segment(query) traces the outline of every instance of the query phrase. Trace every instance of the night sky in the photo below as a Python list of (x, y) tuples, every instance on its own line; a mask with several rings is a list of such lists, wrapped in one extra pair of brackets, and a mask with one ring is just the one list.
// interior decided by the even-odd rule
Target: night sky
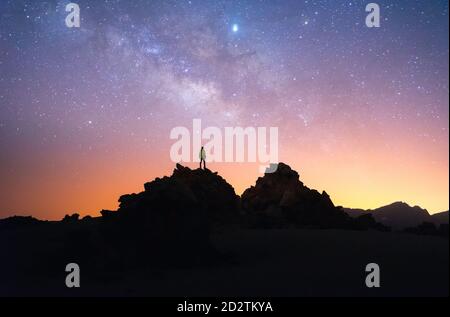
[[(229, 0), (129, 1), (77, 1), (81, 10), (81, 27), (69, 29), (65, 24), (67, 1), (40, 1), (0, 0), (0, 218), (16, 214), (59, 220), (67, 213), (98, 215), (100, 209), (116, 209), (119, 195), (143, 190), (143, 182), (171, 173), (175, 165), (170, 159), (170, 130), (177, 126), (191, 127), (193, 118), (201, 118), (203, 126), (274, 126), (279, 127), (279, 159), (299, 172), (301, 180), (309, 187), (327, 191), (337, 206), (373, 208), (399, 200), (437, 212), (449, 209), (449, 84), (448, 1), (374, 1), (381, 6), (381, 28), (367, 28), (365, 7), (370, 1)], [(233, 185), (239, 194), (260, 176), (256, 163), (210, 163), (208, 167), (217, 171)], [(198, 163), (186, 163), (195, 168)]]

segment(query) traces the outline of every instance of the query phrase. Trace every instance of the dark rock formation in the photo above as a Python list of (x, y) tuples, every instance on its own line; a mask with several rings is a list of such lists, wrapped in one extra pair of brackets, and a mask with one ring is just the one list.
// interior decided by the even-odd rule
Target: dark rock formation
[(80, 216), (78, 213), (75, 213), (71, 215), (65, 215), (65, 216), (62, 220), (63, 223), (73, 223), (78, 221)]
[(300, 226), (311, 226), (323, 228), (343, 228), (362, 229), (364, 225), (375, 228), (379, 227), (375, 221), (361, 221), (353, 222), (349, 216), (344, 213), (340, 207), (335, 207), (328, 194), (325, 192), (320, 193), (305, 186), (299, 179), (299, 174), (284, 163), (279, 163), (278, 167), (274, 173), (267, 173), (262, 177), (258, 178), (255, 185), (245, 191), (241, 198), (242, 207), (246, 214), (251, 224), (259, 227)]
[[(177, 164), (172, 176), (168, 177), (158, 178), (144, 185), (145, 191), (138, 194), (134, 194), (121, 196), (119, 200), (120, 204), (118, 212), (124, 219), (137, 217), (144, 221), (146, 216), (161, 214), (165, 214), (166, 217), (171, 217), (180, 216), (182, 222), (189, 220), (183, 219), (185, 215), (197, 223), (206, 221), (210, 222), (219, 221), (225, 221), (234, 218), (238, 215), (238, 204), (239, 198), (235, 193), (234, 188), (215, 172), (200, 169), (192, 170), (179, 164)], [(201, 217), (202, 221), (196, 218)]]
[[(119, 198), (120, 205), (117, 212), (102, 210), (103, 232), (118, 249), (120, 254), (126, 253), (128, 258), (135, 258), (140, 260), (145, 259), (153, 262), (166, 259), (173, 260), (177, 257), (188, 258), (194, 255), (200, 257), (210, 254), (209, 234), (212, 225), (219, 222), (224, 223), (236, 221), (238, 214), (238, 197), (231, 186), (220, 176), (208, 170), (192, 170), (177, 164), (176, 168), (170, 177), (157, 178), (153, 181), (145, 184), (143, 193), (124, 195)], [(121, 232), (120, 241), (116, 236), (116, 232)]]
[(13, 216), (4, 219), (0, 219), (0, 230), (13, 229), (23, 227), (30, 226), (42, 223), (45, 221), (41, 221), (33, 217), (29, 216)]

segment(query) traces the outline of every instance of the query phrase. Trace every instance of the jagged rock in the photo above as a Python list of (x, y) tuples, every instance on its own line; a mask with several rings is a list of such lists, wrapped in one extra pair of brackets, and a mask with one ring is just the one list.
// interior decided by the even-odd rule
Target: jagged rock
[(267, 173), (262, 177), (258, 178), (256, 184), (245, 191), (242, 196), (242, 207), (246, 213), (254, 217), (258, 215), (269, 216), (278, 218), (278, 220), (283, 219), (287, 223), (294, 223), (300, 225), (325, 225), (333, 216), (333, 222), (345, 222), (347, 217), (337, 211), (328, 195), (324, 192), (321, 194), (314, 190), (307, 188), (299, 179), (299, 174), (284, 163), (279, 163), (275, 172), (271, 173)]
[(93, 219), (92, 216), (88, 215), (85, 216), (81, 219), (84, 221), (88, 221)]
[(271, 173), (266, 172), (263, 177), (258, 178), (255, 185), (246, 190), (241, 197), (241, 205), (252, 225), (263, 227), (270, 227), (272, 223), (274, 227), (295, 225), (298, 226), (316, 226), (324, 228), (349, 228), (358, 230), (371, 228), (379, 230), (389, 230), (385, 227), (380, 225), (370, 217), (361, 218), (357, 221), (352, 221), (349, 216), (344, 213), (341, 207), (335, 207), (329, 196), (325, 191), (321, 193), (305, 186), (299, 179), (299, 174), (284, 163), (279, 163), (275, 172)]
[(160, 199), (162, 195), (173, 203), (180, 202), (181, 206), (191, 205), (196, 208), (199, 208), (206, 211), (208, 219), (212, 221), (223, 221), (236, 216), (238, 213), (238, 206), (239, 198), (235, 193), (233, 187), (229, 184), (220, 176), (216, 172), (214, 173), (207, 169), (203, 170), (199, 169), (193, 170), (187, 167), (177, 164), (171, 177), (158, 178), (144, 185), (146, 196), (154, 200)]
[(79, 216), (81, 216), (77, 213), (75, 213), (71, 215), (65, 215), (65, 216), (62, 220), (62, 222), (67, 223), (77, 222), (79, 220)]
[[(101, 215), (104, 222), (102, 229), (105, 236), (117, 246), (119, 255), (127, 254), (127, 259), (136, 258), (137, 263), (143, 258), (153, 261), (155, 260), (154, 254), (158, 254), (158, 261), (162, 258), (173, 259), (175, 255), (182, 256), (188, 254), (203, 253), (207, 256), (206, 250), (210, 249), (209, 235), (212, 223), (225, 223), (235, 220), (238, 215), (238, 205), (239, 199), (232, 186), (216, 173), (206, 170), (197, 169), (193, 170), (178, 164), (170, 177), (157, 178), (145, 184), (143, 192), (120, 196), (119, 201), (119, 208), (116, 212), (103, 210)], [(116, 238), (119, 231), (121, 239)]]
[(108, 210), (103, 210), (100, 212), (104, 221), (110, 221), (114, 219), (117, 215), (117, 212)]
[(4, 219), (0, 219), (0, 229), (8, 229), (26, 226), (34, 225), (45, 222), (30, 216), (13, 216)]
[(287, 207), (293, 206), (298, 202), (302, 189), (304, 185), (299, 179), (298, 173), (292, 170), (288, 165), (279, 162), (278, 169), (273, 173), (267, 173), (262, 177), (258, 178), (255, 185), (244, 191), (241, 198), (243, 209), (248, 212), (262, 212), (269, 208), (271, 205)]

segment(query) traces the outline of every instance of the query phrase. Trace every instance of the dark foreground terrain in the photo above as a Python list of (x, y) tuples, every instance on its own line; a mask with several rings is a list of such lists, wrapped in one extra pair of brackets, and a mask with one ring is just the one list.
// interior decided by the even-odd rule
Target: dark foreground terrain
[[(212, 238), (213, 245), (224, 255), (222, 261), (206, 266), (171, 268), (153, 268), (130, 270), (124, 273), (106, 269), (103, 273), (93, 276), (89, 274), (89, 268), (84, 268), (81, 264), (81, 289), (66, 289), (64, 265), (56, 275), (40, 276), (31, 263), (29, 278), (14, 276), (12, 269), (4, 266), (5, 261), (0, 265), (1, 279), (0, 296), (77, 296), (81, 295), (92, 296), (448, 296), (448, 281), (449, 247), (448, 240), (436, 237), (420, 236), (397, 233), (384, 233), (369, 231), (359, 232), (355, 231), (294, 229), (244, 230), (237, 230), (214, 234)], [(381, 271), (381, 288), (377, 289), (365, 287), (365, 265), (372, 262), (379, 264)], [(8, 242), (3, 235), (0, 245), (1, 250), (7, 249)]]
[[(61, 221), (42, 221), (29, 217), (12, 217), (0, 220), (0, 296), (291, 296), (448, 296), (449, 276), (448, 224), (425, 223), (400, 231), (392, 231), (390, 227), (376, 221), (370, 213), (350, 217), (340, 206), (335, 206), (327, 193), (310, 189), (301, 182), (298, 173), (285, 164), (280, 163), (275, 173), (267, 173), (239, 197), (230, 184), (216, 173), (209, 170), (192, 170), (178, 164), (171, 176), (156, 179), (144, 185), (144, 191), (120, 196), (118, 211), (101, 210), (101, 217), (87, 217), (80, 219), (78, 214), (68, 215)], [(381, 270), (381, 289), (367, 288), (365, 267), (370, 263), (377, 263)], [(66, 288), (66, 266), (74, 262), (80, 267), (81, 288)]]

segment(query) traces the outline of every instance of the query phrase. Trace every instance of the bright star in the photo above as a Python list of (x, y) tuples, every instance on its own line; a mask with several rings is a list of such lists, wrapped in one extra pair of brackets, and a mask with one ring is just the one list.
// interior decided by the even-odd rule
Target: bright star
[(239, 31), (239, 27), (238, 24), (233, 24), (232, 29), (233, 32), (235, 33)]

